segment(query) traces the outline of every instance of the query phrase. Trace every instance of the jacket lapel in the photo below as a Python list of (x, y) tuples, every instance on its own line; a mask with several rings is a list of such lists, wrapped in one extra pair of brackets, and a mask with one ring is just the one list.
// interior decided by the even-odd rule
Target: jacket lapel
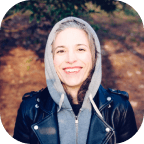
[(113, 134), (113, 129), (111, 127), (101, 120), (101, 118), (96, 114), (94, 114), (91, 119), (91, 121), (89, 131), (87, 142), (87, 144), (95, 144), (93, 143), (100, 144), (105, 144), (110, 139)]
[(41, 144), (57, 144), (61, 143), (59, 141), (59, 132), (58, 128), (57, 111), (57, 107), (56, 105), (50, 96), (50, 95), (47, 88), (45, 88), (41, 93), (40, 97), (40, 101), (39, 106), (40, 108), (46, 116), (41, 120), (36, 123), (34, 123), (31, 127), (34, 132), (36, 135)]
[[(113, 128), (105, 122), (105, 120), (100, 117), (99, 116), (92, 107), (92, 114), (89, 130), (87, 142), (87, 144), (91, 144), (94, 143), (99, 144), (103, 144), (107, 143), (112, 136), (113, 136), (114, 132)], [(103, 114), (102, 112), (109, 104), (113, 102), (113, 100), (107, 101), (107, 97), (109, 96), (108, 92), (100, 85), (99, 89), (96, 96), (95, 95), (95, 100), (94, 100), (96, 104), (97, 104), (99, 109), (102, 114)]]
[(57, 120), (57, 116), (53, 114), (51, 114), (49, 115), (41, 121), (32, 125), (31, 127), (34, 132), (39, 140), (41, 144), (59, 144), (59, 136), (58, 129)]

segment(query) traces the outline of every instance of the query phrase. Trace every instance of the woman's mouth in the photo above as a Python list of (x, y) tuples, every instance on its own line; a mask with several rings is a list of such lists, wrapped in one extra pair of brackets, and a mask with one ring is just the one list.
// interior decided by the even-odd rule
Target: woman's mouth
[(82, 68), (83, 67), (67, 67), (63, 69), (66, 74), (75, 74), (79, 72)]

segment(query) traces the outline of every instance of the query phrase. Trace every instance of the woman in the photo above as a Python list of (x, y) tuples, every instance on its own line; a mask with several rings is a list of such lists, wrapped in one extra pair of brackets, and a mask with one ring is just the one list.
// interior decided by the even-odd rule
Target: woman
[(47, 43), (45, 53), (45, 71), (47, 86), (45, 89), (38, 92), (34, 92), (28, 93), (23, 96), (23, 101), (20, 106), (15, 126), (14, 134), (14, 138), (22, 142), (34, 144), (40, 143), (43, 144), (66, 144), (64, 143), (73, 144), (93, 144), (91, 143), (103, 144), (107, 143), (112, 144), (119, 143), (127, 140), (133, 136), (137, 131), (137, 129), (134, 114), (131, 106), (128, 100), (128, 95), (125, 91), (114, 90), (110, 89), (106, 90), (100, 85), (101, 81), (101, 54), (99, 41), (96, 34), (89, 24), (81, 19), (73, 17), (69, 17), (62, 20), (55, 25), (50, 34)]

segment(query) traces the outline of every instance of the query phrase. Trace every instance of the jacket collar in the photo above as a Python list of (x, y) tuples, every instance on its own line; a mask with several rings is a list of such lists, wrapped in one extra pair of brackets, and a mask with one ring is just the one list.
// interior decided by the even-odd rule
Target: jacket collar
[(53, 100), (51, 97), (47, 87), (40, 93), (40, 98), (39, 96), (40, 100), (39, 106), (45, 113), (50, 114), (51, 112), (54, 113), (56, 112), (56, 105), (57, 105)]
[(96, 97), (98, 97), (99, 101), (98, 100), (99, 104), (98, 102), (98, 107), (100, 111), (100, 112), (105, 108), (111, 103), (113, 102), (113, 98), (107, 90), (102, 87), (102, 85), (100, 85), (100, 86), (97, 93)]

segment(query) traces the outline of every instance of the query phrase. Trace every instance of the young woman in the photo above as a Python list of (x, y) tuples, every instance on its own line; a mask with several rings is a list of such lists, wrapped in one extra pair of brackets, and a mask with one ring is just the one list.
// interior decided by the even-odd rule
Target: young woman
[(101, 85), (101, 54), (99, 41), (95, 32), (89, 24), (81, 19), (73, 17), (67, 17), (56, 24), (53, 28), (48, 39), (45, 52), (45, 71), (47, 86), (43, 91), (27, 93), (23, 96), (23, 100), (19, 108), (13, 137), (21, 142), (33, 144), (67, 144), (107, 144), (105, 143), (113, 144), (123, 142), (132, 137), (137, 131), (137, 129), (134, 114), (131, 106), (128, 100), (128, 94), (123, 91), (109, 89), (105, 90)]

